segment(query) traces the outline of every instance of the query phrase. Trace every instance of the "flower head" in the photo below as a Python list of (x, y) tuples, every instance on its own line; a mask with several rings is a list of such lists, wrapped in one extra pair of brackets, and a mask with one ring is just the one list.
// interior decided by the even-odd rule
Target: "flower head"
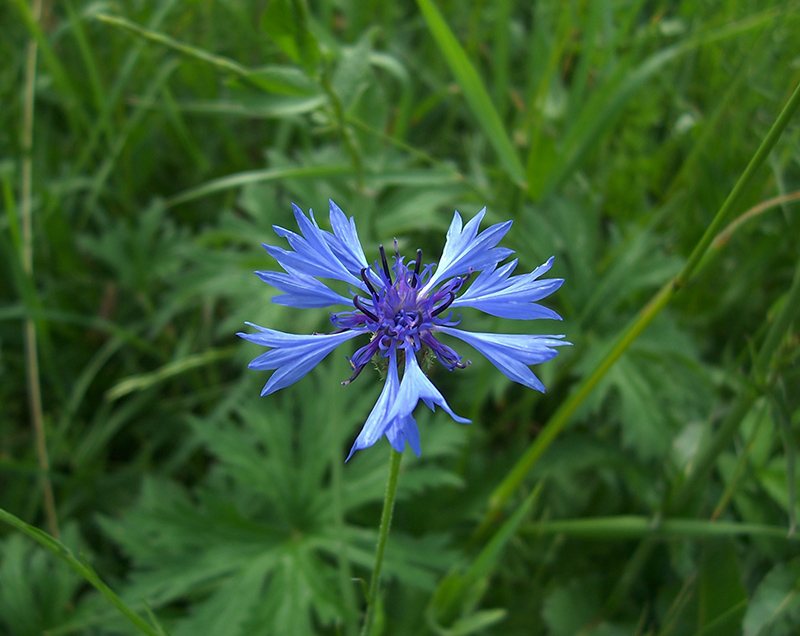
[[(374, 444), (385, 435), (395, 449), (402, 452), (407, 442), (419, 457), (420, 449), (419, 433), (412, 413), (421, 399), (432, 411), (437, 404), (459, 423), (470, 423), (456, 414), (419, 366), (418, 354), (429, 350), (447, 370), (462, 369), (469, 365), (455, 350), (438, 339), (442, 334), (460, 339), (481, 353), (511, 380), (543, 392), (544, 386), (528, 367), (551, 359), (558, 353), (554, 347), (570, 344), (562, 337), (521, 334), (503, 335), (459, 330), (460, 317), (453, 318), (452, 308), (471, 307), (495, 316), (525, 320), (540, 318), (561, 319), (555, 312), (536, 303), (560, 287), (564, 279), (539, 279), (551, 268), (553, 257), (530, 273), (512, 276), (517, 260), (498, 265), (514, 252), (497, 245), (511, 227), (511, 220), (478, 232), (485, 208), (465, 225), (456, 211), (438, 264), (424, 264), (421, 249), (407, 264), (394, 243), (394, 255), (388, 256), (383, 246), (379, 247), (380, 260), (369, 266), (358, 238), (355, 222), (330, 201), (331, 232), (321, 229), (310, 211), (308, 217), (293, 204), (295, 218), (301, 235), (274, 225), (275, 232), (289, 242), (290, 250), (264, 244), (266, 251), (276, 259), (285, 272), (262, 271), (255, 274), (283, 293), (273, 297), (272, 302), (300, 308), (346, 305), (351, 309), (331, 314), (330, 321), (336, 329), (328, 334), (294, 335), (248, 323), (260, 333), (238, 333), (240, 337), (270, 349), (250, 362), (250, 369), (275, 370), (261, 392), (264, 396), (296, 382), (343, 342), (363, 335), (369, 339), (349, 359), (353, 375), (341, 384), (353, 382), (374, 357), (387, 362), (386, 384), (348, 455)], [(335, 291), (318, 278), (340, 280), (348, 284), (350, 297)]]

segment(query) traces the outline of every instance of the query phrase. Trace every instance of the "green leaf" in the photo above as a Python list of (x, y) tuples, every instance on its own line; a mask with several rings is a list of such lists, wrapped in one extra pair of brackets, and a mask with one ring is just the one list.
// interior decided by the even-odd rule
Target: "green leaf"
[(446, 630), (445, 634), (449, 636), (465, 636), (488, 628), (505, 619), (508, 613), (506, 609), (490, 609), (479, 611), (457, 620), (450, 629)]
[(552, 591), (544, 601), (542, 612), (543, 618), (549, 629), (549, 633), (553, 636), (573, 636), (579, 633), (597, 617), (602, 611), (601, 583), (598, 576), (591, 576), (578, 579), (574, 579)]
[(375, 84), (370, 82), (370, 55), (372, 46), (371, 42), (372, 38), (371, 33), (365, 33), (354, 46), (343, 47), (342, 51), (332, 78), (332, 86), (340, 100), (343, 110), (349, 111), (368, 87)]
[[(62, 560), (79, 575), (94, 587), (132, 623), (142, 632), (150, 636), (163, 636), (163, 631), (160, 627), (154, 628), (138, 615), (109, 587), (102, 580), (91, 566), (84, 563), (76, 557), (68, 547), (45, 532), (26, 523), (17, 517), (0, 508), (0, 521), (8, 524), (25, 534)], [(14, 603), (20, 602), (16, 599)]]
[(165, 207), (171, 207), (216, 193), (250, 184), (296, 177), (303, 178), (320, 178), (325, 176), (350, 174), (353, 170), (346, 165), (339, 164), (326, 166), (306, 166), (247, 171), (218, 178), (180, 193), (172, 197), (165, 202)]
[(303, 0), (270, 0), (261, 20), (261, 26), (284, 52), (295, 62), (303, 66), (307, 74), (312, 75), (320, 58), (319, 46), (313, 34), (308, 28), (307, 10)]
[(110, 401), (116, 400), (133, 392), (146, 390), (168, 379), (181, 374), (189, 370), (209, 365), (223, 359), (229, 359), (234, 352), (233, 348), (218, 350), (211, 349), (202, 353), (183, 357), (173, 361), (152, 372), (141, 374), (124, 378), (112, 387), (106, 394), (106, 399)]
[(796, 633), (797, 626), (800, 622), (800, 559), (796, 558), (791, 561), (775, 565), (762, 580), (756, 589), (742, 621), (743, 636), (789, 636)]
[(746, 608), (747, 596), (741, 580), (741, 572), (738, 555), (731, 541), (709, 541), (704, 544), (700, 571), (698, 617), (698, 629), (706, 636), (725, 636), (736, 632)]
[[(63, 622), (74, 609), (75, 598), (83, 583), (83, 579), (55, 557), (17, 533), (4, 538), (0, 546), (0, 632), (3, 627), (16, 636), (38, 636)], [(72, 522), (64, 530), (64, 541), (72, 545), (79, 543), (77, 528)]]
[[(787, 457), (784, 455), (775, 457), (757, 472), (756, 476), (760, 485), (769, 496), (784, 509), (791, 518), (797, 506), (796, 498), (790, 496), (800, 487), (800, 476), (789, 474)], [(794, 483), (790, 482), (793, 477)]]
[[(536, 487), (508, 520), (501, 526), (469, 565), (456, 567), (441, 581), (427, 609), (426, 616), (429, 626), (439, 633), (449, 636), (456, 633), (470, 633), (457, 631), (473, 624), (474, 611), (488, 587), (489, 579), (497, 567), (503, 552), (518, 530), (522, 522), (529, 516), (541, 493), (544, 482), (540, 481)], [(478, 621), (485, 619), (499, 620), (503, 617), (495, 610), (490, 610), (488, 614), (484, 614)], [(459, 627), (459, 622), (462, 618), (467, 622)]]

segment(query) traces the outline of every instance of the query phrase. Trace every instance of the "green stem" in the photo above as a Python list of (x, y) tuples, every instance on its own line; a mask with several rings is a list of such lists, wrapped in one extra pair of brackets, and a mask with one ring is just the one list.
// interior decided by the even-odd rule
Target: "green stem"
[(676, 513), (682, 509), (693, 495), (696, 495), (699, 484), (712, 469), (723, 450), (728, 447), (739, 429), (744, 418), (751, 409), (758, 395), (752, 387), (748, 387), (738, 396), (719, 428), (714, 434), (710, 442), (693, 462), (692, 471), (686, 479), (667, 500), (663, 509), (669, 514)]
[(336, 128), (340, 137), (343, 142), (350, 157), (360, 190), (364, 188), (363, 167), (360, 152), (351, 129), (348, 126), (344, 108), (338, 94), (334, 88), (330, 76), (330, 70), (326, 64), (321, 75), (321, 80), (322, 86), (329, 99), (331, 106)]
[(351, 636), (356, 633), (358, 616), (357, 602), (353, 580), (347, 542), (345, 538), (346, 532), (343, 486), (343, 465), (341, 461), (340, 448), (334, 444), (331, 448), (331, 481), (336, 531), (341, 540), (337, 548), (337, 560), (339, 579), (339, 584), (345, 608), (345, 616), (344, 625), (341, 633), (347, 636)]
[[(59, 535), (54, 493), (50, 477), (50, 464), (48, 454), (42, 404), (41, 381), (39, 370), (36, 324), (30, 316), (25, 319), (24, 332), (27, 382), (30, 416), (34, 433), (37, 459), (41, 474), (41, 480), (47, 526), (51, 534), (57, 538)], [(24, 272), (33, 284), (32, 180), (33, 169), (32, 162), (36, 71), (38, 47), (36, 39), (32, 37), (28, 44), (25, 68), (25, 81), (22, 138), (22, 172), (20, 213), (22, 241), (22, 263)], [(31, 11), (33, 19), (38, 23), (42, 12), (42, 0), (34, 0)]]
[(536, 462), (554, 440), (568, 422), (571, 416), (616, 361), (627, 349), (630, 345), (668, 303), (676, 291), (671, 280), (653, 298), (630, 323), (614, 343), (610, 351), (595, 369), (583, 382), (560, 406), (533, 442), (514, 466), (511, 471), (491, 495), (489, 503), (489, 511), (479, 532), (490, 524)]
[(790, 331), (792, 323), (797, 320), (800, 303), (800, 260), (796, 265), (790, 288), (786, 296), (782, 301), (780, 310), (770, 326), (768, 331), (757, 354), (753, 365), (751, 378), (759, 386), (765, 386), (770, 384), (774, 361), (783, 340)]
[(712, 245), (714, 238), (726, 222), (730, 212), (775, 144), (800, 104), (800, 83), (796, 88), (740, 178), (693, 251), (680, 273), (664, 285), (628, 325), (615, 341), (610, 351), (554, 414), (531, 445), (526, 450), (506, 477), (490, 496), (488, 511), (477, 531), (480, 535), (492, 524), (506, 502), (519, 486), (535, 463), (565, 426), (571, 416), (599, 382), (614, 363), (669, 302), (678, 290), (682, 288), (699, 269), (703, 257), (710, 248), (717, 250), (721, 247)]
[(367, 599), (367, 609), (361, 636), (370, 636), (375, 617), (375, 608), (378, 597), (380, 578), (386, 544), (391, 526), (392, 516), (396, 496), (402, 453), (392, 449), (390, 462), (389, 473), (380, 524), (375, 563)]
[(749, 186), (754, 176), (773, 148), (800, 104), (800, 83), (798, 85), (746, 168), (696, 246), (682, 270), (676, 277), (675, 281), (678, 287), (683, 287), (695, 272), (702, 258), (716, 236), (727, 221), (731, 211), (738, 202), (745, 189)]
[(737, 398), (730, 410), (708, 445), (693, 463), (693, 470), (684, 482), (667, 502), (665, 509), (669, 514), (681, 509), (696, 490), (699, 483), (712, 469), (719, 455), (731, 442), (738, 431), (744, 418), (750, 410), (761, 391), (766, 391), (771, 382), (770, 377), (770, 367), (780, 349), (780, 344), (796, 318), (800, 304), (800, 262), (795, 270), (791, 286), (757, 353), (751, 373), (751, 381)]

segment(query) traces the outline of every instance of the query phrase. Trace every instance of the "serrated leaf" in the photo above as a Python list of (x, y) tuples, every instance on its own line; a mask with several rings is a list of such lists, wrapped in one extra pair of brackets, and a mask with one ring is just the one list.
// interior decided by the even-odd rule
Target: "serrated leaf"
[[(4, 538), (0, 545), (0, 632), (4, 628), (16, 636), (38, 636), (63, 622), (69, 615), (76, 595), (85, 582), (72, 570), (51, 554), (20, 534), (13, 534)], [(79, 543), (77, 528), (72, 522), (64, 530), (64, 541), (71, 546)]]
[(236, 636), (254, 633), (246, 629), (246, 625), (255, 611), (265, 600), (265, 582), (280, 558), (275, 554), (259, 555), (225, 580), (212, 594), (201, 603), (195, 604), (193, 614), (173, 629), (173, 636), (190, 636), (201, 633), (216, 634), (225, 634)]

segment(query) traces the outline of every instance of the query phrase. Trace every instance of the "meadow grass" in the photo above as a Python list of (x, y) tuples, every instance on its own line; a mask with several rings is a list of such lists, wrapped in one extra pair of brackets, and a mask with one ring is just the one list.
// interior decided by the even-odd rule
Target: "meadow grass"
[[(800, 311), (800, 120), (795, 112), (800, 100), (800, 5), (796, 2), (444, 2), (323, 1), (82, 3), (11, 0), (0, 7), (0, 118), (2, 207), (0, 245), (0, 634), (357, 635), (367, 597), (376, 596), (371, 634), (790, 635), (800, 623), (800, 548), (796, 531), (800, 410), (798, 315)], [(258, 244), (275, 242), (272, 224), (292, 227), (291, 202), (323, 219), (330, 198), (356, 220), (369, 261), (395, 236), (403, 248), (438, 256), (453, 209), (470, 218), (486, 205), (487, 221), (515, 220), (506, 240), (527, 272), (555, 254), (553, 274), (567, 281), (548, 303), (565, 321), (532, 325), (537, 332), (562, 333), (575, 345), (536, 370), (549, 390), (543, 395), (512, 383), (476, 355), (467, 370), (430, 372), (453, 409), (474, 421), (465, 428), (442, 414), (419, 413), (423, 457), (404, 454), (380, 588), (370, 580), (389, 463), (378, 446), (342, 460), (381, 389), (377, 372), (342, 388), (351, 371), (342, 355), (333, 356), (294, 386), (260, 399), (264, 376), (245, 367), (259, 351), (234, 337), (245, 320), (296, 333), (330, 330), (327, 312), (278, 306), (252, 271), (276, 266)], [(521, 332), (530, 326), (470, 314), (471, 330)]]

